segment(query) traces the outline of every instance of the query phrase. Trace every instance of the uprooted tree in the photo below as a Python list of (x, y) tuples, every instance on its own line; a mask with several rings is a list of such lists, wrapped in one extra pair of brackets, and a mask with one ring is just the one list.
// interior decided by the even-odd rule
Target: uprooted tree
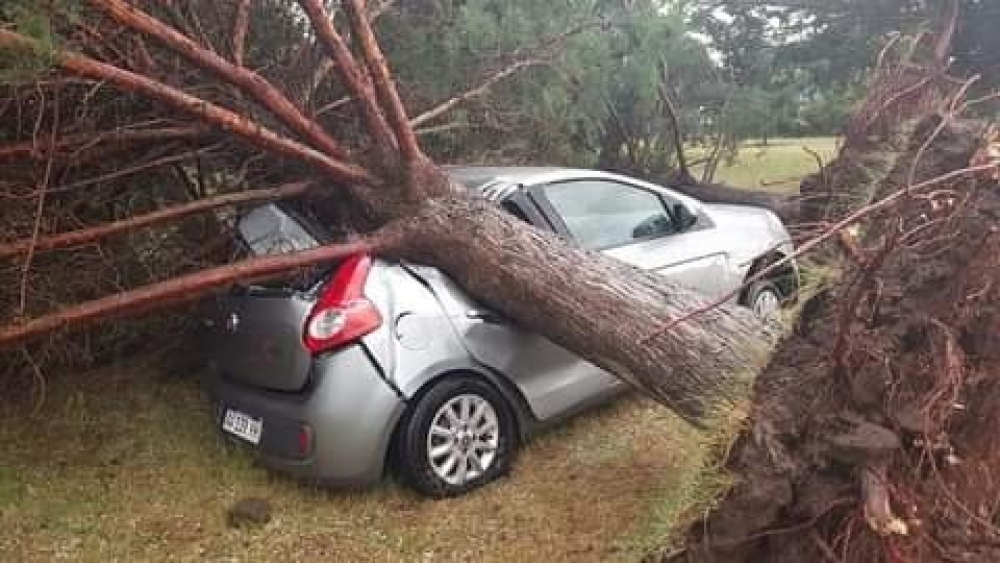
[[(39, 67), (30, 87), (51, 89), (52, 109), (24, 130), (24, 137), (0, 146), (0, 158), (32, 157), (40, 164), (31, 170), (34, 186), (20, 197), (36, 204), (31, 237), (0, 244), (0, 257), (25, 259), (25, 272), (40, 254), (67, 250), (138, 229), (172, 225), (190, 215), (242, 203), (308, 194), (319, 206), (337, 208), (338, 230), (360, 233), (349, 241), (295, 254), (253, 259), (197, 271), (141, 287), (127, 288), (0, 327), (0, 345), (17, 344), (61, 328), (186, 302), (241, 280), (274, 275), (363, 251), (440, 267), (471, 294), (528, 329), (536, 331), (642, 389), (689, 420), (704, 420), (718, 402), (733, 398), (756, 371), (763, 356), (762, 328), (744, 311), (730, 306), (711, 307), (701, 296), (658, 277), (564, 243), (556, 237), (527, 227), (495, 206), (460, 189), (422, 152), (413, 124), (423, 118), (410, 118), (372, 29), (371, 13), (361, 0), (344, 0), (333, 13), (321, 0), (300, 0), (297, 11), (284, 6), (284, 16), (301, 25), (288, 48), (310, 53), (338, 77), (349, 119), (331, 128), (271, 79), (242, 65), (251, 2), (234, 3), (227, 14), (235, 24), (226, 54), (170, 4), (93, 0), (82, 9), (64, 13), (56, 2), (46, 21), (53, 22), (50, 34), (30, 34), (27, 25), (0, 26), (0, 52), (9, 59), (26, 60)], [(301, 171), (296, 181), (233, 195), (214, 195), (202, 186), (195, 201), (155, 209), (102, 224), (50, 234), (39, 229), (46, 198), (65, 196), (67, 186), (51, 186), (60, 173), (87, 158), (104, 158), (132, 147), (188, 139), (214, 139), (216, 143), (238, 141), (276, 159), (276, 167)], [(123, 95), (140, 97), (146, 123), (118, 124), (114, 130), (79, 129), (71, 108), (85, 97)], [(462, 102), (468, 94), (459, 94), (422, 114), (436, 114)], [(22, 300), (32, 289), (22, 282)]]
[[(528, 227), (458, 188), (422, 153), (413, 125), (458, 107), (506, 74), (492, 72), (481, 85), (409, 117), (370, 26), (385, 4), (366, 9), (360, 0), (344, 0), (334, 12), (321, 1), (279, 2), (185, 3), (90, 0), (82, 10), (47, 3), (42, 25), (35, 11), (0, 8), (0, 55), (14, 76), (4, 90), (5, 105), (32, 116), (0, 142), (4, 217), (15, 236), (0, 244), (0, 258), (21, 266), (3, 300), (16, 313), (0, 330), (0, 345), (14, 346), (56, 330), (187, 302), (240, 281), (278, 275), (362, 251), (439, 266), (474, 296), (518, 322), (606, 368), (690, 419), (702, 420), (757, 373), (762, 354), (761, 328), (739, 309), (705, 300), (658, 277), (576, 248)], [(976, 498), (996, 499), (994, 442), (982, 423), (996, 419), (997, 160), (991, 132), (959, 121), (967, 85), (946, 75), (953, 23), (923, 41), (931, 62), (892, 64), (884, 52), (867, 99), (848, 124), (840, 157), (803, 185), (813, 237), (799, 251), (838, 241), (848, 259), (844, 281), (805, 304), (803, 318), (758, 381), (748, 429), (732, 449), (726, 465), (742, 479), (706, 520), (693, 527), (684, 550), (671, 556), (696, 560), (905, 560), (995, 558), (997, 507)], [(155, 284), (134, 287), (113, 280), (77, 291), (82, 300), (28, 315), (25, 304), (43, 293), (29, 271), (51, 255), (74, 256), (62, 268), (110, 264), (130, 254), (158, 254), (155, 236), (126, 248), (114, 243), (137, 232), (183, 232), (190, 239), (214, 241), (218, 222), (192, 223), (194, 218), (238, 205), (296, 197), (333, 211), (338, 230), (356, 233), (345, 242), (304, 252), (218, 265), (225, 255), (210, 242), (181, 276), (166, 269)], [(281, 63), (251, 71), (246, 30), (254, 18), (269, 18), (268, 29), (288, 45), (267, 54)], [(253, 169), (255, 189), (221, 193), (217, 176), (170, 165), (193, 154), (241, 176)], [(149, 181), (120, 215), (104, 215), (100, 201), (114, 199), (101, 186), (142, 173)], [(885, 158), (887, 139), (906, 132), (901, 125), (932, 111), (942, 116), (923, 123), (900, 159)], [(166, 169), (188, 182), (185, 198), (174, 198), (160, 186)], [(226, 38), (206, 33), (203, 18), (215, 18), (212, 29), (231, 28)], [(44, 212), (53, 201), (73, 212), (54, 218)], [(844, 229), (866, 223), (860, 239)]]

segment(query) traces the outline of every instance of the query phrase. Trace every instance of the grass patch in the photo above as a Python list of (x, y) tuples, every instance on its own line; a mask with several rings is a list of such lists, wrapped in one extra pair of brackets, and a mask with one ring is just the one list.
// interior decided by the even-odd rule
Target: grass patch
[[(635, 561), (663, 542), (675, 519), (702, 489), (698, 434), (666, 410), (643, 399), (628, 397), (566, 423), (528, 443), (509, 478), (460, 499), (428, 501), (391, 482), (364, 492), (338, 492), (303, 486), (257, 467), (249, 456), (220, 439), (212, 426), (210, 410), (195, 381), (165, 377), (139, 365), (50, 381), (49, 398), (36, 417), (28, 417), (29, 407), (6, 409), (0, 418), (0, 561), (277, 561), (300, 560), (361, 561)], [(229, 529), (223, 513), (237, 499), (251, 495), (269, 499), (275, 516), (269, 525), (254, 529)]]
[[(838, 138), (832, 137), (788, 138), (769, 139), (767, 146), (758, 141), (748, 141), (742, 144), (735, 160), (731, 165), (721, 164), (716, 175), (716, 181), (738, 187), (779, 192), (796, 191), (802, 178), (817, 171), (816, 160), (802, 148), (806, 147), (820, 154), (825, 164), (836, 155)], [(691, 158), (703, 157), (706, 150), (698, 148), (691, 151)], [(704, 167), (698, 166), (693, 171), (697, 176)]]

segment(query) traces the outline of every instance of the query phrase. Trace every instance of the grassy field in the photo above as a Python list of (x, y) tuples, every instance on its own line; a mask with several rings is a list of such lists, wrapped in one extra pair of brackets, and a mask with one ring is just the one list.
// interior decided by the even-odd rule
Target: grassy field
[[(770, 139), (765, 147), (759, 142), (748, 142), (743, 144), (735, 161), (732, 166), (720, 165), (715, 180), (739, 187), (777, 191), (792, 191), (797, 189), (799, 183), (803, 177), (817, 171), (816, 159), (802, 148), (806, 147), (820, 155), (824, 163), (828, 162), (835, 156), (837, 148), (837, 137), (814, 137), (810, 138), (782, 139)], [(704, 150), (692, 150), (692, 157), (697, 158), (703, 154)], [(701, 167), (695, 167), (696, 174), (701, 174)]]
[[(680, 517), (718, 491), (702, 480), (715, 473), (702, 471), (704, 451), (695, 432), (666, 411), (643, 400), (628, 397), (539, 437), (525, 448), (509, 478), (463, 498), (441, 501), (423, 500), (397, 484), (387, 483), (365, 492), (332, 492), (299, 485), (257, 467), (244, 452), (222, 441), (213, 428), (208, 407), (194, 378), (166, 377), (152, 368), (132, 365), (51, 381), (47, 401), (33, 417), (27, 405), (7, 406), (0, 417), (0, 561), (506, 561), (634, 561), (663, 543)], [(225, 511), (235, 501), (251, 494), (270, 500), (274, 519), (264, 527), (234, 530), (226, 525)]]

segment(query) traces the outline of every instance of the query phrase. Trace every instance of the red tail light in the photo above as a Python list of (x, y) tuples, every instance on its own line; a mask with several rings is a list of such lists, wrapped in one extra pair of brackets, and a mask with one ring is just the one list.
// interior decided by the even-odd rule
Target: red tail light
[(302, 424), (299, 429), (298, 440), (298, 452), (300, 456), (306, 457), (312, 452), (312, 441), (313, 441), (311, 428), (308, 425)]
[(305, 346), (313, 353), (326, 352), (356, 340), (376, 330), (382, 324), (382, 318), (375, 306), (364, 294), (364, 286), (371, 268), (371, 258), (363, 253), (350, 257), (341, 264), (332, 278), (323, 288), (316, 304), (310, 314), (306, 323), (304, 339)]

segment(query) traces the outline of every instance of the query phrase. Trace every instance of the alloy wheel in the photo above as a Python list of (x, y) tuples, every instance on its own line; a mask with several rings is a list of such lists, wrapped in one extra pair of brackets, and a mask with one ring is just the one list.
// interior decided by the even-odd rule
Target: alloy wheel
[(435, 475), (450, 485), (460, 486), (483, 475), (496, 461), (500, 438), (497, 412), (488, 400), (476, 394), (462, 394), (449, 399), (436, 411), (428, 431), (426, 444), (428, 460)]

